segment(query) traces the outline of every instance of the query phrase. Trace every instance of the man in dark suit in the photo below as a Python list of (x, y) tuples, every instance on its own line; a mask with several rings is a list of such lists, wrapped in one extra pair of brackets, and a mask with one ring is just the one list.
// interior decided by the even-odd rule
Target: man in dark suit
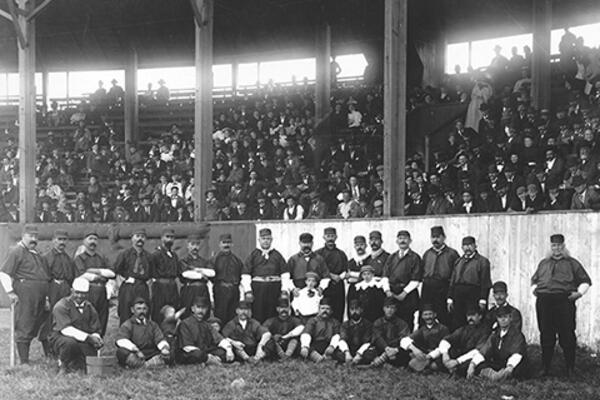
[(462, 214), (473, 214), (479, 212), (479, 206), (476, 201), (471, 190), (463, 190), (462, 195), (462, 203), (458, 209), (457, 208), (457, 213)]
[(321, 200), (318, 193), (312, 192), (310, 195), (311, 204), (310, 204), (308, 212), (307, 219), (324, 219), (327, 214), (327, 207), (326, 203)]
[(563, 160), (557, 157), (555, 148), (550, 147), (545, 150), (545, 165), (544, 167), (547, 179), (562, 179), (565, 171), (565, 164)]
[(582, 176), (578, 175), (572, 179), (572, 185), (576, 192), (573, 195), (571, 203), (571, 209), (574, 210), (589, 209), (596, 210), (600, 210), (600, 194), (597, 193), (594, 188), (590, 187)]
[(508, 185), (505, 179), (501, 178), (502, 179), (498, 179), (498, 182), (496, 186), (495, 198), (497, 199), (497, 203), (499, 207), (498, 211), (502, 212), (503, 211), (507, 211), (510, 205), (510, 200), (508, 194)]
[(490, 186), (486, 183), (481, 183), (478, 188), (478, 198), (479, 212), (486, 213), (498, 212), (501, 210), (499, 200), (494, 194)]

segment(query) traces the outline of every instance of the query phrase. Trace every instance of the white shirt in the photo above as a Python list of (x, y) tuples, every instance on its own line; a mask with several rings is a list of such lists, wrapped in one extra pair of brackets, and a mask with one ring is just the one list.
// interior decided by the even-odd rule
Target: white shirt
[[(307, 286), (299, 290), (299, 295), (292, 300), (291, 306), (295, 312), (302, 316), (309, 316), (317, 314), (319, 309), (319, 304), (322, 298), (317, 289), (309, 289)], [(313, 290), (313, 295), (311, 298), (309, 295), (309, 290)]]
[(351, 128), (356, 127), (360, 127), (362, 120), (362, 115), (359, 111), (355, 110), (348, 113), (348, 127)]

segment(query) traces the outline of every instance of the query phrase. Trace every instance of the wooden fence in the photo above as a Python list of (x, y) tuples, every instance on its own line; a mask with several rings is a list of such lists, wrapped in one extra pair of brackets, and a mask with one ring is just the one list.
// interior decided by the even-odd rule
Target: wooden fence
[(406, 229), (412, 234), (412, 249), (421, 255), (430, 245), (430, 226), (442, 225), (446, 232), (448, 245), (456, 249), (462, 254), (460, 247), (462, 237), (469, 235), (476, 237), (479, 252), (490, 259), (492, 267), (492, 281), (505, 280), (509, 288), (509, 302), (520, 309), (523, 315), (525, 336), (532, 343), (539, 343), (535, 309), (535, 299), (530, 290), (530, 279), (540, 261), (549, 251), (549, 235), (559, 232), (565, 234), (567, 248), (585, 267), (593, 282), (592, 286), (586, 295), (578, 301), (577, 322), (578, 342), (594, 349), (600, 349), (600, 234), (600, 213), (582, 212), (566, 212), (562, 213), (544, 213), (533, 215), (511, 214), (497, 214), (482, 216), (451, 216), (432, 218), (421, 217), (383, 220), (320, 221), (316, 222), (308, 221), (265, 223), (256, 223), (257, 231), (264, 227), (272, 228), (275, 240), (274, 245), (286, 258), (299, 251), (298, 238), (301, 233), (308, 232), (315, 236), (315, 249), (323, 246), (323, 228), (330, 226), (337, 228), (339, 247), (352, 257), (354, 236), (363, 235), (367, 237), (371, 230), (381, 230), (385, 249), (390, 252), (398, 250), (395, 241), (397, 230)]

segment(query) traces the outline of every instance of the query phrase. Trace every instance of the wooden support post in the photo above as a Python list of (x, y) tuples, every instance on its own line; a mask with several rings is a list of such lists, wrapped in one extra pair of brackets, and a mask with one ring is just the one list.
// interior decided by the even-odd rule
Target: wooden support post
[(125, 142), (126, 154), (129, 155), (129, 147), (130, 143), (136, 143), (139, 139), (138, 125), (139, 121), (139, 103), (137, 91), (137, 81), (138, 59), (136, 49), (131, 49), (126, 65), (125, 72), (125, 87), (124, 110), (124, 122)]
[(25, 14), (33, 9), (34, 1), (18, 0), (16, 5), (22, 12), (11, 14), (16, 15), (15, 28), (20, 31), (23, 40), (19, 40), (18, 50), (19, 74), (19, 139), (18, 143), (19, 151), (19, 223), (29, 223), (34, 222), (36, 201), (35, 174), (36, 140), (36, 101), (35, 78), (35, 53), (36, 49), (35, 34), (35, 19), (28, 21)]
[(331, 109), (330, 101), (331, 93), (331, 32), (330, 25), (324, 21), (317, 26), (316, 39), (316, 74), (315, 97), (315, 125), (317, 125), (330, 113)]
[(212, 164), (213, 104), (212, 99), (213, 76), (212, 72), (213, 56), (213, 22), (214, 0), (191, 0), (193, 9), (195, 13), (195, 70), (196, 76), (195, 99), (195, 122), (194, 141), (195, 149), (194, 172), (194, 218), (196, 222), (204, 221), (206, 214), (205, 192), (212, 186), (211, 178)]
[(551, 71), (550, 56), (551, 40), (552, 18), (552, 0), (533, 0), (533, 20), (532, 87), (532, 105), (539, 110), (544, 109), (549, 109), (551, 104)]
[(49, 86), (49, 75), (47, 70), (42, 71), (42, 104), (47, 107), (49, 107), (49, 100), (48, 96)]
[(407, 33), (407, 0), (385, 0), (384, 85), (384, 215), (388, 217), (404, 215), (405, 177), (406, 143), (406, 78), (407, 74), (406, 65)]
[(238, 87), (239, 64), (239, 63), (236, 59), (232, 64), (232, 95), (235, 97), (237, 95)]

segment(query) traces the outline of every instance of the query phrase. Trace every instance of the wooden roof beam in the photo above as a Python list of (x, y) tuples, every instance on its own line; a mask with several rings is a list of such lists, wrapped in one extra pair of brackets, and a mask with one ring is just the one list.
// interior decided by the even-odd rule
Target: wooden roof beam
[(7, 0), (7, 2), (11, 18), (17, 37), (21, 49), (25, 49), (28, 45), (25, 35), (24, 29), (19, 22), (18, 16), (19, 12), (19, 7), (15, 4), (14, 0)]
[(38, 16), (49, 4), (53, 2), (53, 0), (44, 0), (41, 4), (34, 8), (26, 17), (26, 18), (28, 22), (32, 20)]
[(12, 17), (10, 13), (2, 9), (0, 9), (0, 17), (4, 17), (6, 19), (10, 21), (12, 21)]

